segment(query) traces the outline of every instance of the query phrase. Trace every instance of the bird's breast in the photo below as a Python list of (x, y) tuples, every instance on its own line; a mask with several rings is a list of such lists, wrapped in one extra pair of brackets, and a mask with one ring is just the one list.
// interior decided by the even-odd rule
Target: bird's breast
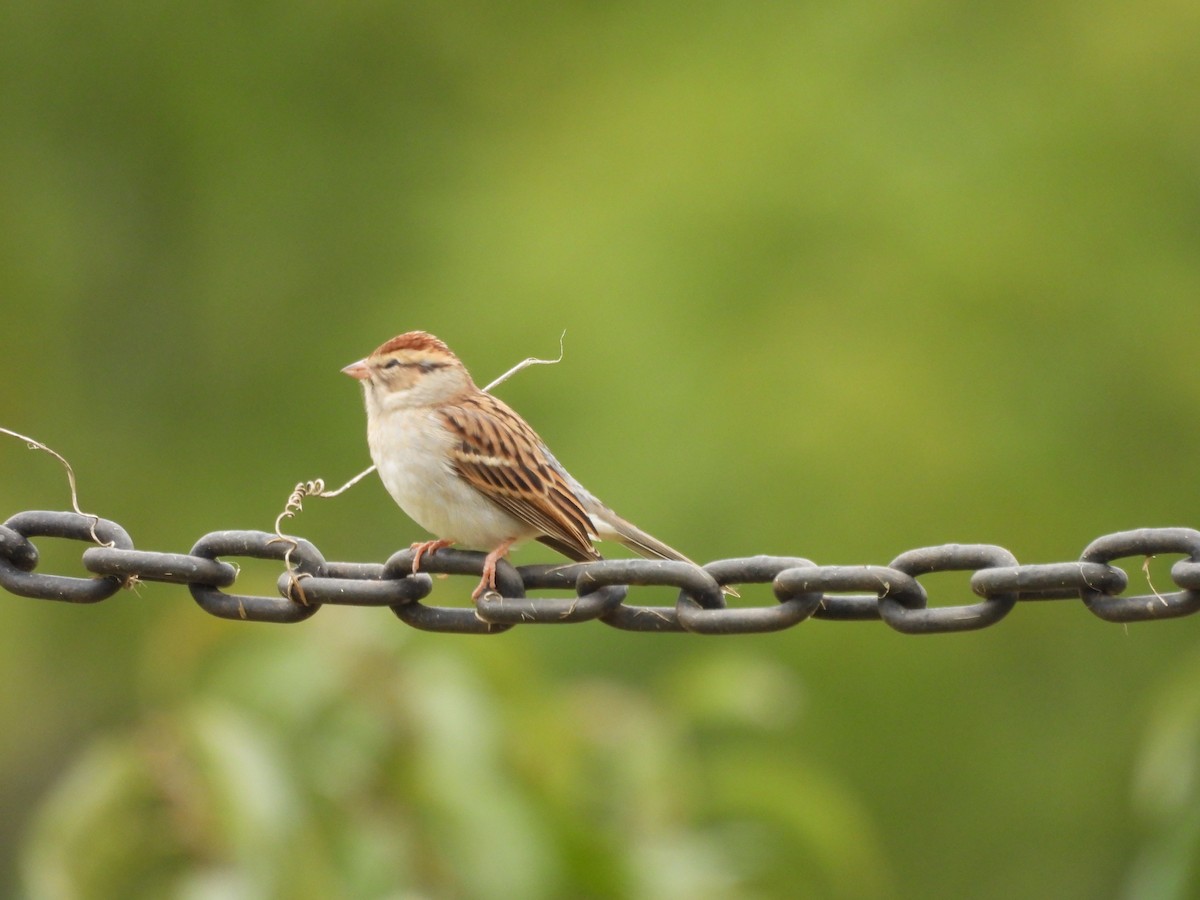
[(536, 532), (495, 505), (458, 476), (449, 458), (455, 437), (445, 428), (435, 411), (428, 409), (393, 410), (370, 421), (368, 428), (368, 441), (371, 455), (385, 488), (405, 513), (423, 528), (440, 538), (453, 540), (471, 548), (490, 549), (507, 539), (532, 537)]

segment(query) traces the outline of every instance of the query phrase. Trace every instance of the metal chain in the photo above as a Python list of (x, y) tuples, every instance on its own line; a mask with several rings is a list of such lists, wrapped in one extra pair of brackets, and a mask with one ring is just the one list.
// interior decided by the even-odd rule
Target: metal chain
[[(597, 620), (616, 628), (633, 631), (726, 634), (767, 632), (789, 628), (809, 619), (879, 620), (906, 634), (975, 630), (1002, 620), (1019, 601), (1081, 599), (1087, 609), (1108, 622), (1133, 622), (1184, 616), (1200, 611), (1200, 531), (1186, 528), (1145, 528), (1111, 534), (1096, 539), (1072, 562), (1020, 565), (1010, 551), (991, 544), (949, 544), (906, 551), (886, 565), (823, 566), (799, 557), (758, 556), (718, 560), (699, 568), (680, 562), (633, 559), (514, 567), (503, 560), (497, 568), (497, 591), (486, 593), (471, 606), (447, 607), (422, 604), (432, 590), (431, 574), (482, 576), (483, 553), (446, 549), (423, 557), (421, 573), (412, 574), (413, 552), (402, 549), (382, 564), (328, 562), (311, 542), (260, 531), (218, 531), (203, 536), (187, 554), (136, 550), (128, 533), (115, 522), (73, 512), (25, 511), (0, 524), (0, 588), (25, 597), (77, 603), (96, 603), (141, 580), (185, 584), (202, 609), (220, 618), (289, 623), (309, 618), (323, 605), (387, 606), (406, 624), (427, 631), (492, 634), (520, 624), (559, 624)], [(1164, 554), (1181, 555), (1169, 571), (1176, 592), (1122, 597), (1129, 579), (1113, 560)], [(63, 538), (95, 544), (82, 551), (82, 564), (93, 578), (37, 573), (39, 554), (30, 538)], [(230, 593), (239, 571), (229, 560), (244, 557), (284, 561), (276, 597)], [(964, 605), (930, 607), (920, 576), (943, 571), (971, 571), (970, 588), (982, 600)], [(776, 604), (729, 607), (721, 585), (771, 584)], [(668, 586), (679, 590), (675, 606), (643, 606), (625, 602), (630, 586)], [(527, 597), (534, 591), (566, 592), (568, 597)]]

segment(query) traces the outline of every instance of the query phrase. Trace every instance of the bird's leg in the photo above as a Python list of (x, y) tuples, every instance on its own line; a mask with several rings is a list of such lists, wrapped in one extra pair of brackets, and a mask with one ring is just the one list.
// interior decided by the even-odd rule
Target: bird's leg
[(415, 542), (410, 545), (410, 550), (414, 551), (414, 558), (412, 568), (413, 575), (418, 572), (421, 560), (425, 554), (435, 552), (436, 550), (452, 546), (455, 542), (452, 540), (441, 539), (423, 542)]
[(495, 590), (495, 572), (497, 562), (506, 556), (511, 547), (517, 542), (517, 538), (508, 538), (486, 555), (484, 562), (481, 581), (472, 594), (472, 600), (476, 600), (487, 590)]

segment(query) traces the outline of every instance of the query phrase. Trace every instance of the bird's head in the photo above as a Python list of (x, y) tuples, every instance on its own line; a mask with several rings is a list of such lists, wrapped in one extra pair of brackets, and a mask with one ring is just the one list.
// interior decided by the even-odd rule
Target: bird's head
[(471, 377), (457, 356), (439, 339), (423, 331), (413, 331), (392, 338), (363, 359), (346, 366), (342, 372), (360, 381), (363, 385), (369, 411), (375, 412), (390, 408), (428, 406), (443, 402), (474, 386)]

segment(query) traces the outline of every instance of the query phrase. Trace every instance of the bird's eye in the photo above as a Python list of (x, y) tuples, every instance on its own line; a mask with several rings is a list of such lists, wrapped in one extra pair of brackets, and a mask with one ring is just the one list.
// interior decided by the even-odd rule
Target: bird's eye
[(384, 369), (391, 369), (401, 365), (400, 359), (392, 358), (385, 364)]

